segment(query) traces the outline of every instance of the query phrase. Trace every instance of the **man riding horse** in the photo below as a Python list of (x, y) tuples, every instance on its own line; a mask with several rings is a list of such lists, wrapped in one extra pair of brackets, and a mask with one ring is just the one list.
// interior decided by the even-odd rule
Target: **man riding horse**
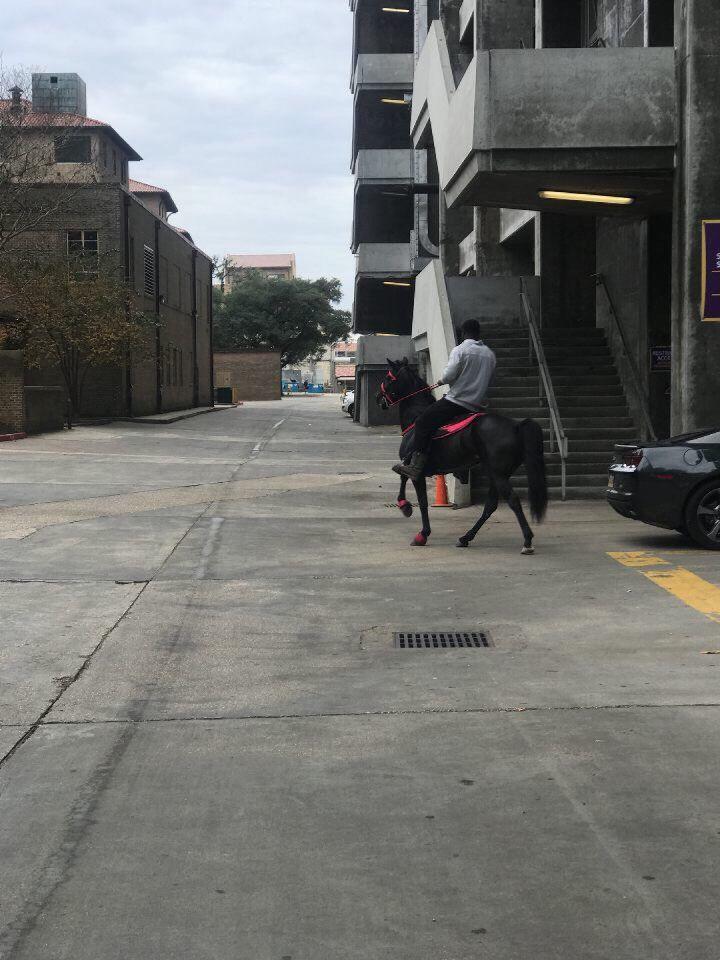
[(399, 455), (401, 461), (393, 469), (402, 476), (396, 505), (405, 517), (413, 516), (413, 506), (405, 497), (407, 482), (412, 479), (424, 525), (412, 541), (415, 546), (425, 546), (431, 533), (426, 476), (452, 474), (467, 479), (471, 468), (482, 468), (488, 479), (488, 494), (483, 514), (473, 527), (459, 538), (457, 546), (467, 548), (498, 506), (499, 499), (505, 499), (516, 516), (523, 534), (523, 554), (533, 554), (533, 532), (526, 519), (520, 499), (512, 486), (511, 478), (521, 465), (525, 466), (530, 510), (534, 520), (541, 521), (546, 513), (548, 498), (543, 430), (532, 418), (515, 421), (493, 410), (482, 409), (495, 369), (495, 355), (479, 338), (480, 330), (478, 321), (468, 321), (462, 328), (463, 342), (451, 352), (449, 364), (439, 384), (450, 383), (451, 390), (443, 400), (436, 401), (430, 392), (432, 388), (413, 369), (407, 358), (398, 361), (388, 360), (389, 368), (376, 397), (377, 405), (386, 410), (398, 405), (402, 438)]
[(409, 463), (398, 463), (392, 468), (395, 472), (415, 482), (423, 476), (428, 458), (428, 451), (434, 434), (440, 427), (458, 421), (482, 410), (494, 375), (496, 364), (495, 354), (480, 338), (480, 325), (477, 319), (469, 319), (461, 327), (461, 343), (453, 349), (442, 377), (432, 389), (448, 384), (451, 388), (444, 397), (426, 408), (419, 416), (414, 426), (413, 453)]

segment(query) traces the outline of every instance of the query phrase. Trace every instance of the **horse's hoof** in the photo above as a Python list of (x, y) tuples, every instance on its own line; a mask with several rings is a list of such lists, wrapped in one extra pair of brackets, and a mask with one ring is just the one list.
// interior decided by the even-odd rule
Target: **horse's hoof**
[(409, 501), (405, 500), (397, 501), (397, 505), (404, 517), (409, 518), (413, 515), (413, 506)]
[(534, 547), (530, 546), (531, 547), (523, 547), (521, 553), (523, 555), (532, 555), (536, 552), (535, 551)]
[(461, 538), (457, 542), (456, 546), (459, 548), (468, 548), (470, 543), (466, 541)]
[(418, 533), (414, 538), (411, 545), (418, 546), (425, 546), (427, 543), (427, 537), (422, 533)]

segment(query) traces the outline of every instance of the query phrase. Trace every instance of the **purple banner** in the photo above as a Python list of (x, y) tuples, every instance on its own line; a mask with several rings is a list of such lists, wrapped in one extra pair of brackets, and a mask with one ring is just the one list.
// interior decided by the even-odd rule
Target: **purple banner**
[(702, 272), (703, 294), (702, 317), (703, 321), (720, 321), (720, 220), (703, 220), (703, 251)]

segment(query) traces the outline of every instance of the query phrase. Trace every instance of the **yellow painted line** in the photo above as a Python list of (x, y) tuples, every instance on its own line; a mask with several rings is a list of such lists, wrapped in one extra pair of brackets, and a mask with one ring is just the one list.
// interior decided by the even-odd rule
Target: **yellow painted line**
[(692, 608), (703, 614), (715, 622), (720, 623), (720, 588), (710, 583), (688, 570), (679, 567), (671, 570), (657, 570), (644, 572), (644, 576)]
[(634, 552), (610, 552), (609, 556), (625, 566), (633, 568), (653, 567), (657, 566), (668, 565), (668, 562), (645, 551), (638, 551)]
[(669, 568), (670, 564), (665, 560), (645, 551), (635, 552), (608, 552), (609, 556), (626, 567), (639, 569), (643, 576), (683, 602), (688, 606), (706, 616), (715, 622), (720, 623), (720, 588), (682, 567)]

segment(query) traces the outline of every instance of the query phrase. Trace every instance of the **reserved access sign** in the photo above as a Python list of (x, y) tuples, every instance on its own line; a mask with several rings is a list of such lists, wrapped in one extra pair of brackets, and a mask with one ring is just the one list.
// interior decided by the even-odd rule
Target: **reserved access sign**
[(720, 321), (720, 220), (703, 220), (702, 251), (703, 255), (702, 264), (702, 317), (703, 321)]

